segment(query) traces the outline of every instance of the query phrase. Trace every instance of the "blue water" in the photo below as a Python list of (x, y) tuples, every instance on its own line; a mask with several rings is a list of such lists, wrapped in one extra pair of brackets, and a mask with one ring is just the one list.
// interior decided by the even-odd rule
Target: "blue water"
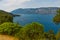
[(20, 17), (16, 17), (14, 18), (14, 22), (17, 22), (21, 24), (22, 25), (23, 25), (33, 22), (38, 22), (44, 25), (45, 31), (52, 30), (54, 30), (54, 32), (57, 32), (60, 27), (60, 25), (56, 25), (53, 21), (53, 16), (54, 18), (55, 14), (20, 14), (21, 16)]

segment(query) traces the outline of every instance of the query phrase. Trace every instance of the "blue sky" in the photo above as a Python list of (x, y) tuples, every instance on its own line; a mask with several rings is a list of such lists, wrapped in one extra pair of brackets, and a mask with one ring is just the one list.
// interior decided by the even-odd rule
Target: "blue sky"
[(0, 0), (0, 10), (2, 10), (9, 11), (9, 12), (15, 9), (22, 8), (31, 8), (44, 7), (60, 7), (60, 0)]

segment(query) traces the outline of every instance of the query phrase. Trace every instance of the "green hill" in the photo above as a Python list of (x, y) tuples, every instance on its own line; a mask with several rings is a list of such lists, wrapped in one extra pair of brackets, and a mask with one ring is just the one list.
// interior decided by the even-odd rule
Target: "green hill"
[(13, 22), (13, 14), (12, 14), (8, 12), (6, 12), (2, 10), (0, 10), (0, 24), (4, 22)]

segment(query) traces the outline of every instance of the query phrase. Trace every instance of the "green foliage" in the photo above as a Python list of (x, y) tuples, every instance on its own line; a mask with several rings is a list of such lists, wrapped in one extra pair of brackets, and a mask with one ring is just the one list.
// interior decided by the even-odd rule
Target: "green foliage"
[(5, 22), (13, 22), (13, 15), (10, 13), (0, 10), (0, 24), (1, 24)]
[(17, 37), (21, 40), (58, 40), (60, 38), (59, 34), (60, 36), (60, 32), (57, 33), (56, 38), (54, 33), (54, 32), (55, 31), (51, 30), (45, 33), (44, 30), (44, 26), (41, 24), (34, 22), (30, 24), (25, 25), (23, 28), (18, 24), (9, 22), (6, 22), (0, 25), (0, 34), (4, 34), (13, 36)]
[(49, 40), (56, 40), (56, 38), (53, 30), (51, 30), (47, 33), (49, 34), (48, 37), (49, 35)]
[(17, 24), (9, 22), (7, 22), (0, 25), (0, 34), (5, 34), (10, 35), (14, 35), (20, 30), (21, 26)]
[(29, 24), (24, 26), (19, 33), (16, 34), (16, 36), (17, 36), (22, 40), (37, 40), (42, 39), (44, 31), (44, 26), (38, 23), (34, 23), (36, 22)]
[(56, 40), (55, 34), (54, 34), (53, 30), (51, 30), (45, 33), (44, 34), (44, 38), (47, 40)]
[(60, 23), (60, 8), (58, 11), (57, 9), (57, 14), (56, 15), (53, 19), (54, 22), (56, 23)]

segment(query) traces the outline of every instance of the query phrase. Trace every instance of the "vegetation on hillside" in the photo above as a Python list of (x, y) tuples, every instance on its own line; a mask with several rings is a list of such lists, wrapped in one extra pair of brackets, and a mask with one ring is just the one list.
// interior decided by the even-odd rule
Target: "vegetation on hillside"
[(0, 24), (4, 23), (5, 22), (13, 22), (13, 17), (17, 16), (21, 16), (19, 15), (14, 14), (7, 12), (6, 12), (2, 10), (0, 10)]
[(13, 15), (7, 12), (0, 10), (0, 24), (1, 24), (5, 22), (13, 22)]
[(0, 25), (0, 34), (7, 35), (8, 35), (14, 36), (20, 39), (21, 40), (55, 40), (60, 38), (59, 34), (60, 35), (59, 31), (57, 34), (58, 35), (55, 35), (53, 30), (47, 31), (49, 32), (44, 32), (44, 26), (41, 24), (34, 22), (30, 24), (28, 24), (23, 27), (18, 24), (13, 23), (9, 22), (7, 22)]
[(42, 25), (38, 23), (30, 23), (32, 24), (28, 24), (23, 27), (20, 32), (15, 35), (21, 38), (19, 39), (21, 40), (37, 40), (42, 39), (44, 31), (44, 29), (43, 25)]

